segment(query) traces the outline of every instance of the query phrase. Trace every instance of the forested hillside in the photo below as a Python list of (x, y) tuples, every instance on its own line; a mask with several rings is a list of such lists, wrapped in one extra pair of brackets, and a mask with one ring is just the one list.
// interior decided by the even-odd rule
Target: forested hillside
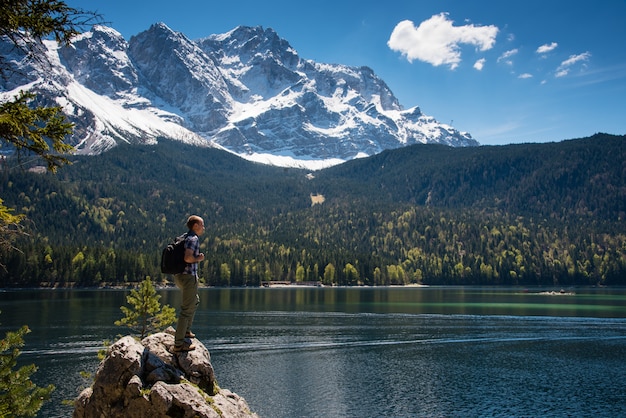
[[(7, 205), (29, 216), (29, 236), (16, 243), (20, 250), (1, 254), (0, 286), (82, 286), (121, 285), (150, 277), (160, 282), (169, 279), (159, 272), (160, 251), (169, 239), (185, 231), (184, 222), (191, 213), (203, 215), (207, 227), (201, 243), (208, 258), (200, 265), (200, 274), (209, 285), (258, 286), (262, 280), (320, 281), (328, 285), (450, 284), (597, 285), (626, 284), (626, 137), (601, 134), (588, 138), (554, 143), (464, 148), (418, 145), (390, 151), (317, 172), (272, 167), (251, 163), (219, 150), (195, 148), (164, 140), (155, 146), (120, 146), (100, 156), (72, 158), (73, 164), (54, 174), (32, 172), (9, 160), (3, 162), (0, 195)], [(324, 203), (312, 205), (311, 195), (323, 195)]]

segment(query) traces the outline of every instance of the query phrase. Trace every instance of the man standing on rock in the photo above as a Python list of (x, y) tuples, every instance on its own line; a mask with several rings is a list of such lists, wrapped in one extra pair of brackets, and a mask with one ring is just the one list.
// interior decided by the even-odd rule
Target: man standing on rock
[(203, 261), (205, 257), (200, 251), (199, 240), (199, 236), (203, 234), (205, 229), (203, 219), (195, 214), (189, 217), (186, 225), (189, 231), (185, 240), (185, 248), (184, 261), (188, 264), (182, 273), (174, 275), (175, 285), (182, 290), (182, 301), (179, 314), (175, 336), (175, 345), (172, 349), (173, 352), (184, 352), (194, 350), (195, 346), (189, 341), (196, 336), (191, 332), (191, 328), (197, 307), (199, 303), (198, 288), (198, 277), (197, 272), (198, 266), (198, 262)]

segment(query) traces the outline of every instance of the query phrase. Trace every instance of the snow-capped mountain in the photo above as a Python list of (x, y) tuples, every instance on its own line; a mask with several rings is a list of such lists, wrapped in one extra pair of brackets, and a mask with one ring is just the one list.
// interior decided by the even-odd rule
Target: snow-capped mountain
[(415, 143), (439, 143), (455, 146), (479, 145), (472, 137), (421, 113), (418, 106), (404, 111), (388, 87), (370, 68), (318, 63), (300, 58), (295, 50), (272, 30), (259, 27), (238, 27), (229, 32), (193, 41), (160, 23), (126, 41), (116, 30), (103, 26), (94, 26), (91, 31), (76, 37), (70, 45), (61, 47), (52, 42), (42, 44), (49, 60), (29, 60), (19, 54), (7, 43), (0, 43), (0, 53), (13, 68), (0, 83), (0, 95), (5, 99), (20, 90), (33, 90), (46, 104), (58, 104), (75, 125), (75, 132), (70, 141), (80, 153), (94, 154), (106, 151), (121, 141), (136, 143), (154, 143), (160, 138), (169, 138), (201, 146), (220, 147), (248, 159), (277, 165), (321, 168), (348, 160)]

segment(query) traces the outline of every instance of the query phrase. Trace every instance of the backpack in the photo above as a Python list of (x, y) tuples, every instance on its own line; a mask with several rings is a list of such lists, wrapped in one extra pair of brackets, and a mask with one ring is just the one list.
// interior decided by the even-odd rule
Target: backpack
[(177, 237), (163, 249), (161, 259), (161, 272), (168, 274), (178, 274), (183, 272), (187, 264), (184, 260), (185, 248), (185, 242), (188, 234), (186, 233)]

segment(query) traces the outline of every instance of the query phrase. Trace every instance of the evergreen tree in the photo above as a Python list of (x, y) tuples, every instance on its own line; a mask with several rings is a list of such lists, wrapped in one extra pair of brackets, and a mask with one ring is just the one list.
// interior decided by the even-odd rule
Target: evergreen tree
[(37, 371), (37, 367), (33, 364), (23, 366), (16, 369), (17, 359), (21, 353), (20, 349), (24, 346), (24, 335), (30, 332), (28, 326), (22, 326), (17, 332), (7, 332), (5, 339), (0, 340), (0, 417), (34, 417), (45, 401), (49, 399), (54, 389), (54, 385), (49, 385), (45, 388), (39, 387), (30, 380), (31, 375)]
[(131, 307), (124, 306), (120, 307), (125, 316), (114, 324), (118, 326), (126, 326), (140, 333), (141, 339), (150, 334), (162, 330), (176, 320), (175, 313), (175, 309), (167, 305), (162, 305), (159, 303), (160, 295), (157, 294), (150, 277), (146, 277), (137, 289), (132, 290), (127, 297), (127, 302)]
[[(0, 198), (0, 249), (5, 251), (13, 249), (12, 241), (14, 237), (23, 233), (21, 224), (20, 224), (24, 217), (23, 215), (15, 215), (11, 209), (3, 205), (3, 200)], [(0, 267), (6, 268), (4, 264), (0, 261)]]

